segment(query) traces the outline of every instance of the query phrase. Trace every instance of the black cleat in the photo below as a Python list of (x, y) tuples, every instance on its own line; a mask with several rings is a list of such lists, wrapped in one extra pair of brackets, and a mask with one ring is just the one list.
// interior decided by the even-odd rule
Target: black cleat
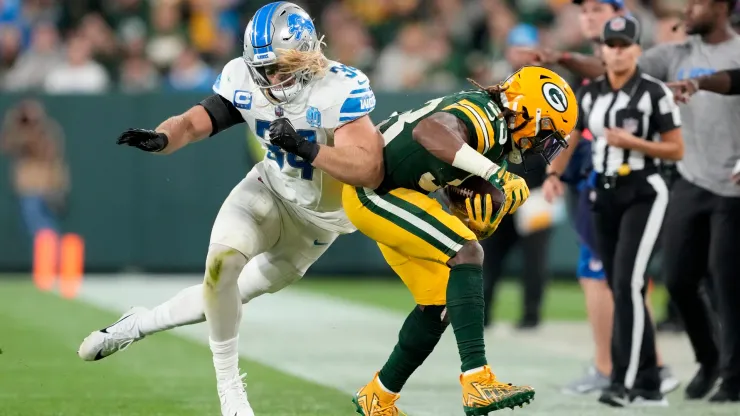
[(704, 398), (714, 387), (719, 377), (719, 369), (715, 366), (711, 366), (701, 365), (698, 371), (686, 388), (685, 394), (686, 400), (695, 400)]
[(731, 387), (724, 384), (721, 384), (717, 392), (709, 398), (709, 402), (715, 403), (719, 403), (740, 402), (740, 387)]
[(629, 397), (626, 390), (624, 386), (616, 385), (612, 385), (603, 390), (598, 400), (601, 403), (614, 407), (625, 407), (629, 405), (630, 401)]
[(630, 405), (633, 406), (656, 407), (663, 407), (668, 406), (668, 402), (664, 395), (660, 391), (659, 389), (653, 390), (645, 390), (636, 388), (629, 391), (628, 395), (630, 400)]

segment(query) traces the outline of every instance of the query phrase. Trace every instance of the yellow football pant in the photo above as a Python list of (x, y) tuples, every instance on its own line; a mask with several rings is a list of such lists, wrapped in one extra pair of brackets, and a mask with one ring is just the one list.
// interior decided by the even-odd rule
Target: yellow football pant
[(476, 240), (476, 236), (456, 217), (446, 212), (437, 201), (419, 192), (403, 188), (399, 188), (381, 196), (369, 189), (345, 185), (343, 191), (343, 206), (351, 222), (365, 235), (377, 242), (385, 259), (409, 289), (418, 305), (444, 305), (446, 301), (446, 290), (450, 268), (446, 265), (448, 260), (458, 252), (466, 241)]

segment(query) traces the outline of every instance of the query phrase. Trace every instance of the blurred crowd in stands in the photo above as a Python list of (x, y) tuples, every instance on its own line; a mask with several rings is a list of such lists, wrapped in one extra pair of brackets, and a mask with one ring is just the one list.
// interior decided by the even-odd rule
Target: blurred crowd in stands
[[(51, 93), (78, 93), (170, 91), (207, 91), (224, 63), (240, 54), (243, 30), (254, 12), (269, 1), (239, 0), (0, 0), (0, 89), (6, 91), (39, 91)], [(497, 81), (505, 77), (517, 63), (507, 57), (507, 47), (537, 45), (566, 50), (588, 50), (590, 44), (581, 38), (577, 24), (578, 8), (565, 0), (295, 0), (311, 13), (325, 38), (327, 56), (367, 72), (378, 90), (448, 90), (459, 87), (467, 76), (483, 82)], [(627, 0), (628, 9), (643, 23), (646, 45), (679, 39), (683, 36), (682, 29), (672, 30), (680, 21), (683, 0)]]

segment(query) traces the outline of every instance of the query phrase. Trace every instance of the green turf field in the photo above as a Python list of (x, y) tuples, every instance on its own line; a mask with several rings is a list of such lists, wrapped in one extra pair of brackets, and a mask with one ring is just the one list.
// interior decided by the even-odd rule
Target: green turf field
[[(0, 416), (101, 415), (178, 415), (219, 415), (209, 351), (196, 332), (180, 333), (157, 334), (108, 359), (94, 363), (83, 362), (75, 355), (79, 343), (90, 331), (115, 321), (129, 300), (107, 311), (82, 300), (64, 300), (51, 293), (41, 293), (24, 280), (0, 280)], [(311, 345), (290, 351), (290, 338), (245, 352), (242, 368), (247, 369), (250, 400), (258, 416), (275, 415), (328, 416), (353, 414), (349, 393), (369, 378), (393, 345), (395, 334), (412, 302), (404, 287), (398, 281), (324, 280), (308, 278), (290, 293), (268, 297), (273, 302), (283, 298), (301, 299), (310, 294), (310, 310), (327, 302), (328, 319), (342, 319), (331, 311), (334, 300), (359, 314), (365, 314), (370, 322), (383, 321), (366, 339), (379, 341), (370, 347), (361, 337), (346, 336), (341, 332), (357, 326), (350, 316), (345, 327), (317, 324), (316, 337), (326, 337), (327, 346), (311, 351)], [(568, 339), (543, 346), (539, 340), (504, 335), (495, 336), (493, 344), (501, 350), (513, 350), (532, 358), (531, 367), (504, 359), (496, 364), (506, 374), (540, 380), (541, 385), (560, 382), (563, 367), (577, 374), (582, 357), (569, 351)], [(456, 409), (459, 404), (455, 373), (457, 365), (453, 343), (447, 342), (431, 361), (405, 394), (409, 406), (422, 409), (409, 414), (425, 416), (423, 400), (444, 400), (449, 409)], [(553, 284), (547, 298), (546, 318), (570, 321), (583, 319), (582, 297), (576, 285)], [(556, 391), (550, 387), (551, 392), (537, 393), (546, 400), (530, 407), (531, 411), (517, 409), (517, 414), (549, 414), (558, 415), (607, 414), (603, 408), (589, 401), (585, 404), (561, 398), (549, 400)], [(515, 286), (507, 283), (500, 292), (497, 316), (503, 319), (517, 318), (520, 296)], [(321, 375), (321, 368), (344, 373), (334, 366), (344, 368), (355, 364), (358, 368), (347, 381)], [(116, 296), (119, 285), (100, 286), (106, 298), (97, 302), (106, 307)], [(354, 349), (366, 352), (370, 364), (355, 356), (331, 352), (332, 348), (339, 352)], [(278, 346), (288, 348), (283, 352), (294, 361), (281, 363), (286, 359), (269, 355)], [(255, 334), (264, 333), (255, 323), (267, 318), (250, 315)], [(302, 335), (295, 330), (300, 342), (310, 343), (306, 336), (315, 332), (308, 330)], [(556, 359), (537, 351), (566, 352)], [(147, 285), (138, 283), (136, 287), (147, 293)], [(655, 414), (685, 415), (686, 413), (660, 412)], [(433, 380), (442, 384), (427, 385), (424, 380)], [(463, 413), (450, 411), (435, 414), (443, 415)], [(164, 295), (175, 289), (162, 287)], [(265, 326), (279, 328), (280, 323)], [(694, 406), (689, 414), (698, 414)], [(736, 413), (705, 413), (701, 414), (740, 414)], [(260, 307), (255, 305), (252, 310), (259, 312)], [(326, 354), (318, 358), (316, 351)]]
[[(413, 301), (411, 295), (399, 279), (365, 280), (351, 279), (317, 279), (307, 278), (297, 284), (296, 287), (306, 290), (322, 293), (366, 304), (390, 309), (405, 313), (413, 307)], [(549, 284), (545, 297), (543, 315), (544, 319), (562, 321), (586, 321), (586, 314), (582, 292), (579, 286), (573, 282), (556, 281)], [(493, 316), (503, 321), (513, 321), (519, 319), (522, 305), (522, 293), (521, 286), (512, 281), (505, 281), (499, 288), (495, 295)], [(651, 298), (658, 319), (662, 318), (667, 297), (664, 287), (656, 286)]]
[[(103, 321), (114, 321), (119, 316), (77, 302), (60, 299), (54, 295), (38, 292), (30, 283), (0, 283), (0, 375), (0, 413), (4, 416), (63, 416), (90, 415), (152, 416), (219, 415), (218, 401), (207, 347), (169, 334), (153, 337), (117, 357), (94, 363), (82, 362), (76, 355), (77, 347), (84, 336)], [(260, 399), (252, 405), (260, 415), (347, 415), (347, 396), (335, 390), (319, 386), (287, 375), (254, 362), (245, 362), (241, 365), (250, 369), (249, 393)], [(285, 400), (286, 392), (307, 392), (300, 401)]]

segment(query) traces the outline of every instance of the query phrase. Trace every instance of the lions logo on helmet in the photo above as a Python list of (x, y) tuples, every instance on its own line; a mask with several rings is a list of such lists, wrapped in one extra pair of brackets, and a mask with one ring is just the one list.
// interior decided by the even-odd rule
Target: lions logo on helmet
[(302, 16), (298, 14), (290, 14), (287, 20), (289, 31), (289, 33), (295, 37), (295, 40), (301, 40), (305, 31), (307, 33), (310, 35), (315, 33), (315, 28), (313, 24), (310, 19), (307, 19)]
[(505, 90), (501, 95), (503, 105), (517, 115), (510, 120), (511, 137), (517, 148), (523, 155), (532, 154), (540, 154), (549, 164), (567, 145), (567, 138), (576, 125), (578, 114), (575, 94), (567, 82), (556, 73), (546, 68), (535, 66), (525, 66), (514, 73), (504, 83)]

